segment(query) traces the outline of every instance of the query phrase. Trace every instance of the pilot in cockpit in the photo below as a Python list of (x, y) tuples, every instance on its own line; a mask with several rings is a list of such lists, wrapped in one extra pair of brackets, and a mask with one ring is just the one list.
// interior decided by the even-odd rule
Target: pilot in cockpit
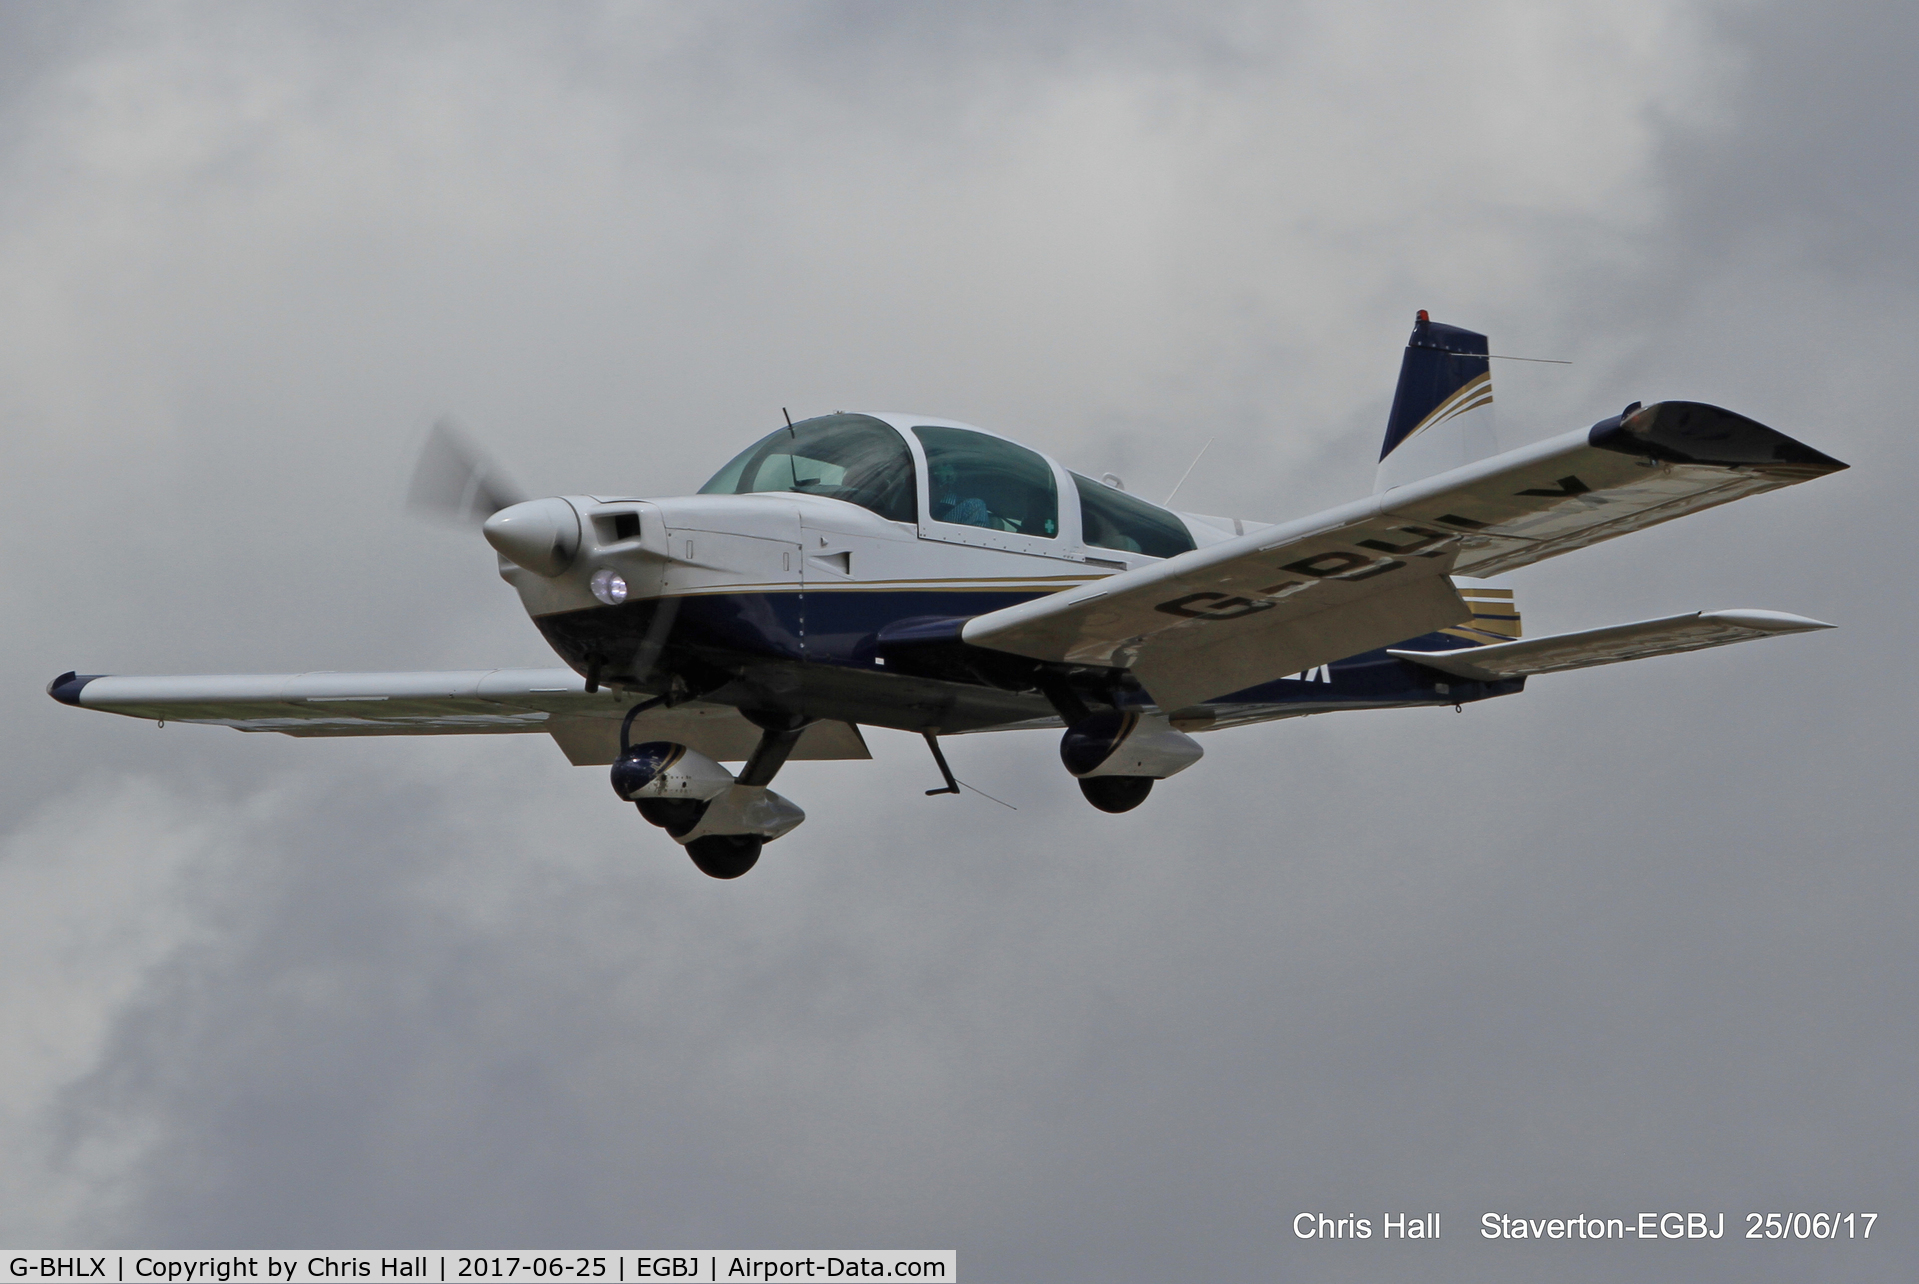
[(933, 468), (933, 483), (929, 495), (935, 520), (948, 523), (991, 528), (995, 523), (985, 501), (977, 496), (961, 496), (958, 489), (959, 483), (957, 470), (951, 465), (942, 463)]

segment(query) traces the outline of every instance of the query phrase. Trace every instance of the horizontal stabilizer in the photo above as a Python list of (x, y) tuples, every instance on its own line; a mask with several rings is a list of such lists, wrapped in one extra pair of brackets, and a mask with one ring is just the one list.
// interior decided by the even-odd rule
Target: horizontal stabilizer
[(1468, 680), (1491, 681), (1583, 668), (1713, 647), (1774, 636), (1825, 629), (1835, 626), (1800, 616), (1760, 609), (1702, 612), (1516, 642), (1438, 652), (1391, 649), (1388, 654)]

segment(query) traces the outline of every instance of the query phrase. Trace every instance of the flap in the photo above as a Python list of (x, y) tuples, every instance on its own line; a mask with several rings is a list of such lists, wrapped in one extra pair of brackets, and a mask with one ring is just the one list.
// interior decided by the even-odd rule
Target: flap
[[(646, 711), (635, 719), (629, 743), (659, 740), (684, 744), (719, 762), (743, 762), (751, 756), (762, 732), (730, 706), (689, 704)], [(608, 765), (618, 758), (620, 714), (616, 711), (611, 717), (552, 717), (544, 726), (573, 765)], [(822, 720), (807, 726), (789, 757), (791, 761), (870, 759), (871, 755), (856, 724)]]

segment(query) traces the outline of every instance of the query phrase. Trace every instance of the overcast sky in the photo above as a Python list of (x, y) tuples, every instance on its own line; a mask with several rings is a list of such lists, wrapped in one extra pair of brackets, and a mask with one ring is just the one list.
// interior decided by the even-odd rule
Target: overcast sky
[[(0, 9), (0, 342), (7, 764), (0, 795), (0, 1238), (14, 1246), (954, 1247), (968, 1279), (1884, 1280), (1910, 1271), (1915, 1253), (1914, 597), (1904, 556), (1916, 447), (1910, 337), (1919, 306), (1912, 11), (1894, 5), (1342, 3), (6, 6)], [(950, 741), (960, 776), (1019, 806), (922, 795), (936, 778), (918, 740), (876, 731), (873, 763), (794, 764), (779, 784), (811, 817), (738, 883), (714, 883), (542, 736), (315, 742), (141, 723), (59, 707), (41, 693), (55, 673), (487, 667), (551, 662), (478, 537), (406, 518), (399, 497), (425, 426), (451, 412), (537, 492), (682, 494), (791, 410), (905, 409), (981, 423), (1157, 497), (1214, 437), (1179, 499), (1196, 510), (1281, 520), (1366, 494), (1406, 330), (1416, 308), (1572, 366), (1498, 364), (1501, 440), (1518, 446), (1663, 397), (1723, 403), (1853, 463), (1852, 471), (1564, 557), (1515, 577), (1532, 634), (1705, 608), (1770, 607), (1836, 622), (1837, 632), (1535, 680), (1524, 696), (1470, 708), (1323, 717), (1208, 736), (1206, 760), (1122, 818), (1086, 806), (1042, 733)], [(1480, 1213), (1620, 1214), (1724, 1210), (1728, 1238), (1712, 1245), (1488, 1245), (1474, 1235)], [(1439, 1210), (1437, 1246), (1302, 1244), (1292, 1214)], [(1870, 1244), (1747, 1244), (1744, 1211), (1877, 1210)]]

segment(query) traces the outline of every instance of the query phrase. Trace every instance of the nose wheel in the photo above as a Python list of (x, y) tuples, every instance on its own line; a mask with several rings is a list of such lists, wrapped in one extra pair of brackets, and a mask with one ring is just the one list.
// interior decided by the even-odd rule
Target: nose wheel
[(1084, 797), (1096, 808), (1109, 813), (1121, 813), (1132, 810), (1145, 801), (1154, 783), (1152, 777), (1124, 776), (1082, 777), (1077, 781)]
[(759, 858), (764, 840), (756, 835), (711, 835), (693, 840), (684, 846), (697, 867), (710, 877), (724, 880), (738, 878), (753, 868)]

